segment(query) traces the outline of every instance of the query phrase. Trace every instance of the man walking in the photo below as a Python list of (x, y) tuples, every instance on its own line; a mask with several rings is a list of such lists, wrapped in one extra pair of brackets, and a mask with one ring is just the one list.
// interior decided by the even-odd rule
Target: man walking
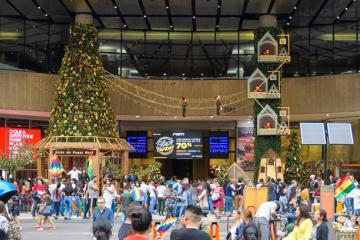
[(94, 223), (97, 219), (102, 218), (107, 220), (110, 222), (111, 226), (114, 226), (114, 215), (111, 209), (105, 207), (105, 201), (104, 197), (99, 197), (97, 202), (98, 204), (98, 208), (94, 213), (93, 217), (93, 221)]
[(99, 194), (98, 188), (97, 185), (96, 176), (93, 176), (91, 181), (88, 184), (87, 189), (89, 197), (90, 203), (90, 215), (93, 216), (94, 212), (94, 208), (96, 207), (97, 201)]

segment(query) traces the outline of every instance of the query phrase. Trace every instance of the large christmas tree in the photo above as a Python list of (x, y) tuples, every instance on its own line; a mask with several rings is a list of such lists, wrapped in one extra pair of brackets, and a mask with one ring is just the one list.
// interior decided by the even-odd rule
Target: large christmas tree
[(307, 171), (303, 162), (302, 163), (301, 154), (301, 147), (297, 133), (293, 132), (292, 132), (289, 138), (289, 144), (287, 150), (287, 154), (285, 166), (285, 174), (284, 178), (286, 183), (288, 183), (292, 181), (292, 180), (296, 180), (299, 183), (304, 186), (305, 182), (308, 178), (308, 176)]
[(82, 24), (75, 24), (70, 27), (70, 39), (68, 45), (65, 50), (65, 55), (63, 59), (59, 74), (59, 79), (55, 99), (55, 104), (52, 110), (49, 125), (48, 136), (95, 136), (116, 137), (113, 113), (105, 81), (104, 70), (100, 57), (96, 28), (92, 25)]

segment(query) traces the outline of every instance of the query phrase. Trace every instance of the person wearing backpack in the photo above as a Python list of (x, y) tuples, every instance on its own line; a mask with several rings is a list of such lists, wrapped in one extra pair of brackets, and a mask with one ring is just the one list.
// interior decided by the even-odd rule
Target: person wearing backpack
[(245, 186), (245, 182), (243, 178), (239, 178), (238, 181), (238, 182), (235, 186), (235, 201), (234, 206), (235, 204), (235, 209), (242, 209), (243, 201), (244, 192)]

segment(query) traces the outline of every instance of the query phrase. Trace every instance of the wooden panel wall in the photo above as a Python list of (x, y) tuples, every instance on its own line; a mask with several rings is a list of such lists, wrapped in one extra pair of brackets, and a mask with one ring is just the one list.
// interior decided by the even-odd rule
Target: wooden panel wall
[[(346, 74), (344, 75), (322, 76), (283, 79), (282, 84), (282, 88), (283, 106), (291, 106), (291, 114), (310, 114), (340, 112), (356, 112), (360, 111), (360, 74)], [(52, 106), (57, 76), (53, 75), (28, 72), (10, 71), (0, 71), (0, 109), (26, 110), (33, 111), (50, 111)], [(238, 92), (246, 91), (246, 81), (236, 80), (129, 80), (133, 83), (145, 88), (167, 96), (178, 97), (185, 96), (188, 98), (213, 98), (217, 95), (227, 95)], [(111, 92), (111, 101), (116, 114), (123, 115), (164, 115), (161, 111), (157, 111), (155, 105), (146, 106), (138, 103), (116, 92)], [(244, 104), (251, 103), (246, 107), (231, 115), (252, 115), (252, 101), (248, 100)], [(189, 112), (189, 115), (199, 115), (195, 112)], [(206, 115), (213, 115), (214, 110), (212, 110)]]

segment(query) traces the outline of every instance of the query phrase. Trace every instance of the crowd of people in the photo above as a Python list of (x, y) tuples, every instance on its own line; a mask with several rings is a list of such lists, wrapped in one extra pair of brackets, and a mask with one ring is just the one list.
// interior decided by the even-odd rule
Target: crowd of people
[[(152, 225), (152, 219), (154, 215), (164, 216), (165, 219), (172, 218), (177, 219), (177, 229), (171, 231), (170, 239), (192, 239), (191, 236), (197, 236), (196, 239), (209, 239), (209, 223), (206, 219), (211, 215), (216, 219), (227, 219), (231, 218), (234, 223), (225, 239), (237, 240), (250, 239), (269, 240), (272, 234), (272, 228), (278, 235), (280, 230), (275, 228), (275, 223), (279, 224), (282, 218), (286, 217), (286, 233), (283, 238), (287, 240), (308, 239), (324, 240), (329, 239), (329, 233), (326, 210), (317, 208), (320, 198), (320, 189), (325, 183), (320, 177), (310, 176), (309, 185), (301, 189), (296, 181), (286, 184), (279, 179), (272, 179), (260, 180), (255, 186), (241, 178), (236, 181), (225, 180), (221, 185), (217, 178), (205, 180), (195, 180), (191, 182), (188, 178), (180, 179), (174, 178), (167, 180), (162, 176), (158, 182), (148, 181), (139, 181), (136, 175), (125, 176), (121, 181), (115, 181), (108, 170), (99, 182), (96, 176), (89, 177), (85, 170), (79, 171), (75, 167), (67, 174), (68, 178), (53, 179), (48, 183), (46, 179), (38, 178), (33, 186), (27, 186), (22, 183), (12, 182), (19, 191), (6, 203), (7, 211), (3, 210), (0, 203), (0, 210), (8, 212), (9, 216), (2, 214), (0, 218), (0, 228), (7, 232), (6, 223), (10, 218), (20, 227), (19, 214), (27, 209), (28, 201), (31, 202), (31, 214), (37, 221), (36, 228), (40, 231), (44, 231), (44, 226), (48, 221), (48, 229), (56, 229), (54, 219), (61, 217), (68, 221), (75, 218), (93, 219), (94, 235), (96, 239), (108, 239), (116, 218), (122, 223), (118, 233), (118, 239), (134, 240), (139, 239), (148, 239)], [(246, 187), (268, 187), (268, 201), (260, 205), (256, 211), (251, 209), (243, 209), (244, 195)], [(349, 176), (357, 187), (341, 201), (344, 205), (347, 213), (353, 216), (354, 225), (360, 215), (360, 188), (353, 176)], [(330, 176), (326, 183), (334, 185), (339, 181)]]

